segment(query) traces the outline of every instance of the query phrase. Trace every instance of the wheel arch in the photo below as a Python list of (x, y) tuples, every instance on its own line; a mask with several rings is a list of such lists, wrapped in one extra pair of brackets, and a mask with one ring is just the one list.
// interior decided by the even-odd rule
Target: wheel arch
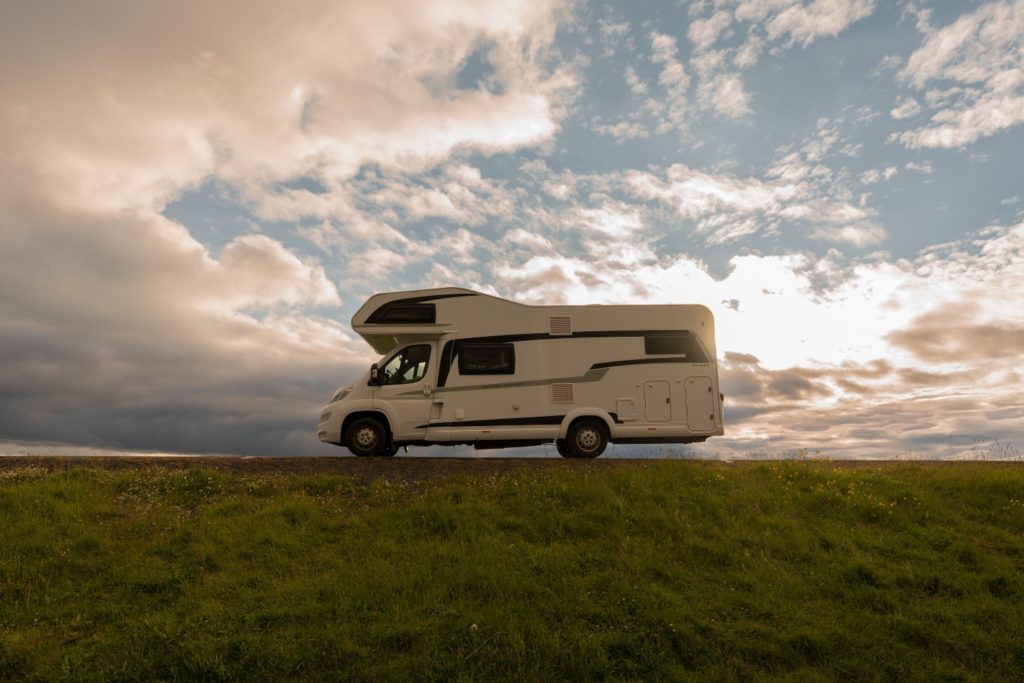
[(388, 417), (383, 411), (375, 409), (366, 409), (350, 412), (343, 420), (340, 431), (340, 441), (344, 443), (349, 426), (355, 421), (367, 417), (379, 420), (383, 426), (389, 439), (393, 437), (393, 431)]
[(574, 410), (567, 414), (563, 419), (560, 425), (558, 439), (566, 439), (568, 431), (572, 423), (581, 418), (596, 418), (604, 423), (610, 440), (614, 435), (614, 431), (615, 421), (609, 413), (601, 409), (589, 407), (582, 407)]

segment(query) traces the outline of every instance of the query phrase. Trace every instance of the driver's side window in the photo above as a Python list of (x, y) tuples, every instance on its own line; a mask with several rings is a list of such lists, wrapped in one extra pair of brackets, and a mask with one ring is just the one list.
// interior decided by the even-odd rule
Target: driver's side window
[(383, 367), (380, 372), (382, 385), (409, 384), (421, 380), (425, 375), (430, 355), (430, 345), (414, 345), (404, 349), (391, 358)]

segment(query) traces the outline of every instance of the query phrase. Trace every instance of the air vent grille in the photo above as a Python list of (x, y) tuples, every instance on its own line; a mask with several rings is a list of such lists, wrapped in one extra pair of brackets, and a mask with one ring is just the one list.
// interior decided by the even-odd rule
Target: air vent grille
[(556, 383), (551, 385), (551, 399), (552, 403), (574, 403), (574, 385), (569, 383)]
[(550, 334), (563, 336), (572, 334), (572, 325), (570, 316), (550, 316)]

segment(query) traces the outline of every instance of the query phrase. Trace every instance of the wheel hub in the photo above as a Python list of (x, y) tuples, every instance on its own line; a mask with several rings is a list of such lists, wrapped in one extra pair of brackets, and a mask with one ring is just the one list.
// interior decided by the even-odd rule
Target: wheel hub
[(577, 436), (577, 443), (579, 447), (585, 450), (592, 450), (599, 444), (599, 436), (595, 430), (591, 429), (582, 429)]
[(356, 443), (361, 447), (365, 448), (373, 446), (377, 441), (377, 435), (374, 429), (366, 427), (361, 429), (356, 433), (355, 438)]

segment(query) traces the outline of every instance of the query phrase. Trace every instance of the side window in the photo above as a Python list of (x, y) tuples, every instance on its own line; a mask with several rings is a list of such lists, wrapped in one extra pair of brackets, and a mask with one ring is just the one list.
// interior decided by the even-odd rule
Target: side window
[(463, 375), (502, 375), (515, 373), (515, 357), (513, 343), (468, 343), (460, 346), (458, 352), (459, 373)]
[(430, 354), (430, 345), (415, 345), (404, 349), (387, 361), (380, 371), (382, 379), (381, 384), (386, 385), (405, 384), (417, 382), (423, 378), (427, 370)]
[(436, 322), (436, 309), (434, 303), (409, 303), (393, 302), (381, 306), (368, 317), (366, 323), (388, 324), (432, 324)]
[(688, 331), (670, 332), (649, 333), (644, 336), (645, 348), (645, 353), (649, 355), (672, 355), (684, 357), (686, 362), (697, 363), (708, 362), (707, 357), (693, 333)]

